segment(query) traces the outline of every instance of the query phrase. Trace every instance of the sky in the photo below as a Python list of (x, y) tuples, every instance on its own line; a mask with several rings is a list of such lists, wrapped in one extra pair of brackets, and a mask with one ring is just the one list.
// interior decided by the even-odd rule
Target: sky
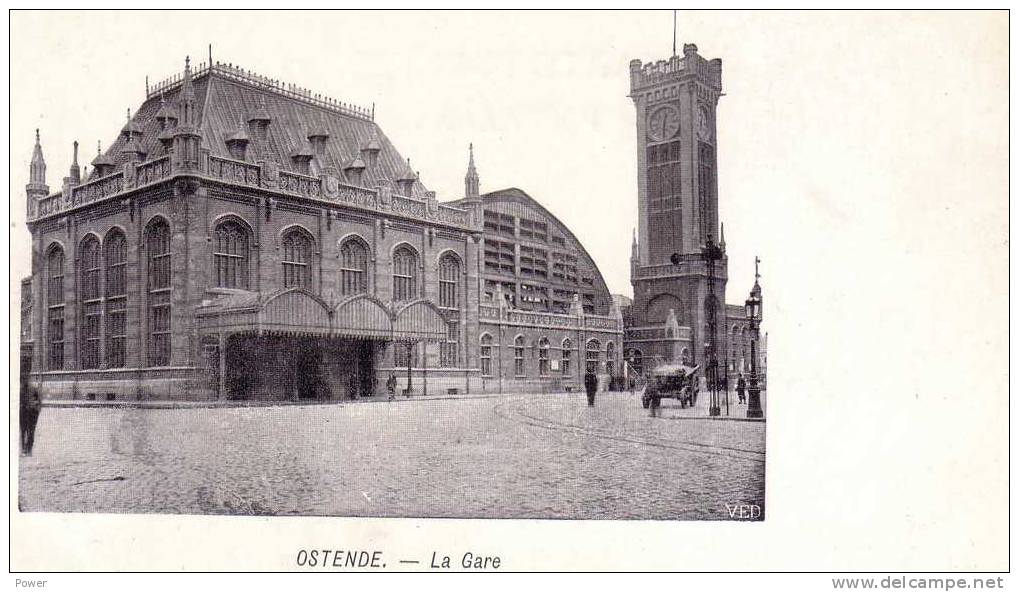
[[(831, 551), (840, 529), (850, 533), (858, 522), (884, 524), (889, 541), (909, 538), (923, 516), (939, 516), (936, 533), (1001, 539), (1001, 525), (971, 520), (980, 511), (997, 511), (1008, 499), (970, 496), (966, 483), (980, 481), (991, 493), (1007, 479), (1007, 449), (999, 445), (1007, 427), (1008, 268), (1008, 15), (1001, 12), (678, 12), (679, 44), (696, 42), (703, 57), (723, 59), (723, 88), (717, 114), (719, 203), (729, 254), (728, 303), (741, 303), (753, 283), (753, 259), (760, 255), (769, 361), (769, 474), (811, 474), (810, 486), (770, 499), (769, 520), (789, 521), (804, 542), (797, 555), (822, 570), (828, 557), (868, 553), (862, 546)], [(58, 188), (76, 138), (90, 162), (97, 139), (107, 145), (144, 98), (145, 75), (154, 81), (181, 71), (186, 55), (202, 61), (213, 43), (213, 57), (344, 101), (376, 107), (376, 121), (441, 200), (461, 196), (469, 143), (473, 142), (483, 192), (508, 187), (524, 189), (568, 225), (589, 251), (613, 292), (630, 293), (628, 256), (636, 219), (635, 120), (628, 93), (628, 61), (669, 58), (673, 44), (671, 10), (634, 12), (138, 13), (84, 12), (13, 13), (12, 20), (10, 185), (13, 245), (25, 244), (24, 193), (35, 128), (41, 128), (51, 188)], [(822, 521), (794, 513), (801, 496), (832, 500), (833, 514)], [(15, 248), (11, 271), (12, 294), (29, 267)], [(882, 457), (889, 472), (874, 480), (870, 458)], [(842, 483), (867, 483), (849, 497)], [(914, 540), (921, 547), (940, 539)]]

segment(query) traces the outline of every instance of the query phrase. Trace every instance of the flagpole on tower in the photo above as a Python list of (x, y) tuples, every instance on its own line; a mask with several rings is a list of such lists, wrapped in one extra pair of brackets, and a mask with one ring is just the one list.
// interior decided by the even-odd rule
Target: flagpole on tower
[(675, 57), (676, 55), (677, 33), (677, 10), (673, 10), (673, 33), (672, 56)]

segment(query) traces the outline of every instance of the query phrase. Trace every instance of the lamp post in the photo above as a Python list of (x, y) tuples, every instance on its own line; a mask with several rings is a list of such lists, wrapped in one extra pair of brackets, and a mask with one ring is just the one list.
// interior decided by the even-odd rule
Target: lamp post
[(763, 418), (764, 414), (761, 405), (757, 371), (757, 353), (756, 346), (759, 336), (759, 324), (762, 318), (762, 300), (757, 269), (760, 260), (755, 258), (755, 283), (745, 304), (745, 315), (750, 324), (752, 333), (751, 344), (750, 378), (748, 392), (748, 401), (747, 418)]
[(705, 344), (706, 378), (710, 396), (709, 416), (719, 416), (721, 411), (717, 392), (718, 382), (717, 354), (715, 344), (717, 329), (717, 300), (715, 296), (715, 262), (720, 260), (725, 256), (721, 247), (715, 244), (709, 236), (701, 249), (701, 255), (706, 263), (708, 288), (709, 295), (706, 310), (708, 333)]

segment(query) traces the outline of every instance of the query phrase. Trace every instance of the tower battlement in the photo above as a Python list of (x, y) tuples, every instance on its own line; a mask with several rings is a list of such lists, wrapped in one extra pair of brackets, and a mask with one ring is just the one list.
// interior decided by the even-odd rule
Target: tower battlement
[(630, 84), (631, 94), (646, 88), (671, 81), (678, 81), (690, 77), (694, 77), (704, 84), (720, 92), (722, 87), (721, 82), (722, 59), (717, 59), (708, 60), (699, 55), (695, 44), (684, 44), (683, 55), (675, 55), (668, 59), (645, 63), (638, 59), (630, 60)]

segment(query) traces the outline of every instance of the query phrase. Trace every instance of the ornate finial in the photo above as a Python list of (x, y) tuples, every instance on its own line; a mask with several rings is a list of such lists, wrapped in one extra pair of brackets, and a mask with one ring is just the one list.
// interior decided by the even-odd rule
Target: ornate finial
[(186, 56), (186, 62), (185, 71), (189, 71), (190, 69), (190, 57), (188, 56)]
[(35, 132), (36, 140), (36, 144), (39, 145), (40, 143), (40, 132), (39, 128), (36, 128)]
[(759, 280), (760, 276), (759, 269), (759, 264), (761, 261), (760, 257), (755, 256), (755, 283)]
[(101, 145), (101, 140), (97, 140), (97, 156), (99, 156), (102, 154)]
[(76, 139), (73, 143), (73, 165), (77, 167), (78, 155), (78, 150), (79, 144), (77, 140)]
[(130, 123), (131, 117), (131, 110), (129, 107), (127, 110), (127, 119)]

